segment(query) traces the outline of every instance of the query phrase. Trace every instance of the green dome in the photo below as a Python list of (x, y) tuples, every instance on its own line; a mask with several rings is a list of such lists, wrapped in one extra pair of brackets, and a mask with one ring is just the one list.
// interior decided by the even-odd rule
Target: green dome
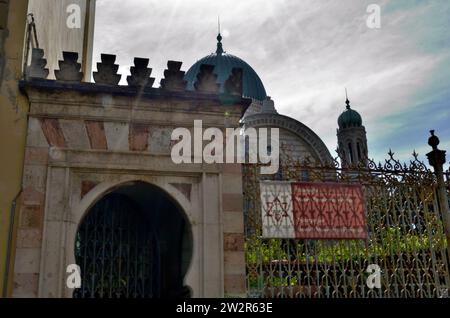
[(347, 109), (339, 116), (338, 121), (338, 125), (340, 129), (343, 129), (353, 127), (362, 127), (362, 118), (360, 114), (356, 111), (350, 108), (350, 103), (347, 98), (346, 102), (347, 106), (346, 107)]
[(190, 68), (186, 73), (184, 78), (187, 82), (187, 90), (194, 90), (194, 85), (197, 79), (197, 76), (200, 70), (200, 66), (203, 64), (214, 65), (214, 72), (217, 76), (217, 83), (220, 84), (220, 92), (224, 93), (224, 84), (231, 74), (233, 68), (243, 68), (243, 97), (252, 98), (261, 101), (265, 100), (267, 95), (262, 81), (252, 67), (243, 60), (233, 55), (224, 52), (222, 48), (221, 38), (220, 33), (217, 38), (218, 42), (216, 52), (209, 55), (199, 60), (193, 65)]

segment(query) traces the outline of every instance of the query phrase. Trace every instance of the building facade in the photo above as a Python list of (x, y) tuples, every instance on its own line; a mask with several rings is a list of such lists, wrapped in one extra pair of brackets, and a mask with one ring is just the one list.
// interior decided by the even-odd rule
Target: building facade
[[(56, 73), (56, 81), (32, 77), (20, 84), (30, 103), (30, 108), (23, 183), (23, 191), (15, 259), (13, 297), (72, 297), (107, 296), (106, 291), (113, 287), (97, 280), (92, 286), (88, 278), (100, 273), (91, 267), (100, 264), (102, 270), (111, 269), (115, 278), (126, 281), (124, 289), (114, 286), (116, 295), (166, 297), (182, 296), (205, 297), (239, 296), (245, 293), (245, 263), (243, 247), (242, 181), (239, 164), (175, 164), (171, 158), (171, 133), (177, 126), (193, 130), (194, 119), (202, 118), (204, 127), (235, 127), (251, 100), (234, 97), (231, 104), (224, 106), (218, 95), (198, 88), (195, 92), (185, 91), (180, 62), (169, 62), (162, 89), (151, 88), (148, 78), (139, 76), (147, 71), (146, 62), (137, 58), (127, 87), (117, 85), (118, 79), (114, 74), (114, 56), (102, 55), (101, 71), (93, 76), (98, 79), (97, 83), (81, 83), (80, 66), (73, 54), (65, 53), (65, 72)], [(154, 253), (145, 260), (131, 260), (130, 255), (141, 256), (135, 249), (144, 247), (140, 237), (132, 242), (125, 239), (126, 226), (106, 222), (87, 225), (91, 214), (114, 210), (117, 205), (126, 205), (119, 196), (127, 198), (146, 222), (154, 235)], [(75, 296), (66, 283), (66, 269), (72, 264), (79, 264), (84, 277), (81, 289)], [(137, 272), (124, 273), (124, 268), (135, 266), (151, 268), (145, 277), (138, 276)], [(139, 289), (128, 295), (133, 279), (137, 279), (149, 289)], [(207, 87), (211, 77), (198, 77), (199, 87)], [(105, 259), (108, 249), (123, 249), (123, 255), (111, 254)], [(118, 219), (121, 213), (131, 213), (132, 207), (117, 210)], [(225, 121), (223, 116), (225, 106), (228, 115)]]
[[(30, 1), (29, 5), (25, 0), (20, 8), (9, 3), (11, 13), (21, 12), (14, 21), (26, 21), (26, 12), (33, 12), (40, 48), (32, 48), (28, 58), (23, 44), (26, 22), (14, 37), (16, 55), (4, 64), (15, 69), (15, 77), (4, 78), (1, 98), (7, 98), (6, 85), (17, 88), (9, 99), (16, 101), (1, 111), (6, 114), (3, 134), (2, 147), (13, 150), (2, 161), (2, 187), (7, 195), (2, 198), (2, 225), (7, 235), (2, 240), (4, 267), (4, 297), (217, 297), (246, 295), (245, 276), (243, 180), (240, 163), (174, 163), (171, 155), (174, 144), (173, 132), (181, 126), (195, 136), (194, 121), (201, 120), (204, 128), (217, 128), (224, 133), (227, 128), (277, 128), (280, 132), (279, 144), (268, 147), (280, 147), (281, 159), (287, 155), (299, 160), (309, 159), (323, 165), (334, 160), (320, 137), (303, 123), (278, 113), (259, 76), (246, 61), (223, 51), (222, 37), (218, 34), (216, 52), (200, 59), (185, 72), (181, 70), (182, 62), (169, 61), (161, 83), (155, 85), (148, 59), (136, 58), (127, 78), (128, 85), (118, 85), (121, 78), (114, 55), (103, 54), (95, 72), (90, 75), (95, 1), (79, 2), (84, 14), (84, 29), (69, 31), (52, 45), (52, 35), (65, 21), (53, 21), (50, 12), (64, 9), (63, 3)], [(338, 140), (355, 137), (363, 154), (368, 154), (364, 126), (350, 124), (345, 114), (340, 116)], [(79, 273), (82, 286), (72, 286), (71, 275)], [(275, 178), (284, 179), (281, 169)]]

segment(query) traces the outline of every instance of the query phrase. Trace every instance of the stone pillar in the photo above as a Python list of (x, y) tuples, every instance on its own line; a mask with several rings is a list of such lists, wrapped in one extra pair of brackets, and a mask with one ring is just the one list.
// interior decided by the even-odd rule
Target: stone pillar
[(25, 156), (23, 182), (23, 190), (21, 204), (19, 212), (19, 220), (17, 228), (16, 250), (13, 281), (14, 281), (13, 297), (38, 297), (38, 292), (42, 238), (43, 225), (45, 205), (45, 193), (47, 173), (48, 153), (49, 149), (47, 140), (43, 133), (39, 119), (30, 116), (28, 130), (28, 140), (25, 152)]
[(444, 178), (443, 167), (446, 161), (446, 151), (439, 150), (437, 146), (438, 146), (440, 142), (438, 137), (434, 135), (434, 130), (430, 130), (431, 136), (427, 143), (434, 149), (426, 155), (431, 166), (433, 166), (436, 175), (438, 190), (437, 188), (439, 203), (440, 211), (442, 215), (447, 242), (447, 250), (450, 258), (450, 219), (449, 198), (447, 192)]
[(222, 196), (223, 214), (223, 234), (224, 256), (224, 292), (225, 296), (240, 297), (245, 297), (246, 293), (246, 283), (244, 242), (245, 238), (244, 233), (243, 198), (241, 163), (224, 163), (223, 168), (222, 180), (223, 188)]

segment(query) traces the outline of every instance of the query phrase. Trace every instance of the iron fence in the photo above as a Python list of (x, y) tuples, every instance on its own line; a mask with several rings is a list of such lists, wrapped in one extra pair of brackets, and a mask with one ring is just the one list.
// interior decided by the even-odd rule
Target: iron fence
[[(358, 166), (341, 167), (337, 160), (327, 164), (318, 164), (310, 160), (296, 161), (286, 156), (282, 159), (280, 173), (269, 178), (259, 174), (259, 165), (243, 165), (246, 267), (247, 288), (249, 297), (307, 297), (318, 298), (415, 297), (448, 297), (450, 284), (448, 243), (445, 233), (445, 225), (439, 204), (437, 179), (435, 173), (419, 160), (416, 152), (408, 164), (400, 163), (391, 151), (383, 164), (370, 160)], [(362, 188), (367, 232), (367, 239), (317, 239), (271, 238), (263, 237), (262, 220), (266, 212), (262, 207), (260, 185), (269, 179), (301, 184), (304, 182), (321, 184), (329, 182), (346, 185), (358, 185)], [(378, 269), (379, 285), (369, 283)], [(449, 186), (448, 173), (446, 181)]]

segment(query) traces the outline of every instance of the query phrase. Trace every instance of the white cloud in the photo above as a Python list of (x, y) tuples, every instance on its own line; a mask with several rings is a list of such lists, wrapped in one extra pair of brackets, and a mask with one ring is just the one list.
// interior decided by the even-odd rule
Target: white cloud
[[(368, 29), (366, 25), (366, 7), (374, 1), (351, 0), (341, 1), (324, 0), (320, 1), (248, 0), (203, 0), (178, 1), (120, 0), (98, 0), (95, 46), (95, 59), (102, 53), (117, 54), (121, 72), (126, 76), (134, 56), (149, 57), (157, 86), (169, 59), (183, 61), (184, 71), (197, 60), (215, 50), (218, 14), (223, 31), (230, 34), (222, 40), (225, 50), (246, 60), (259, 74), (269, 95), (273, 97), (279, 112), (293, 117), (303, 122), (320, 135), (333, 153), (336, 142), (336, 119), (344, 107), (344, 87), (348, 87), (351, 103), (363, 116), (370, 140), (391, 134), (395, 128), (395, 123), (384, 123), (383, 119), (408, 107), (416, 91), (429, 80), (441, 60), (441, 56), (420, 49), (420, 38), (415, 34), (414, 21), (420, 21), (429, 13), (430, 5), (414, 6), (382, 15), (382, 27), (378, 30)], [(389, 0), (377, 1), (383, 8)]]

